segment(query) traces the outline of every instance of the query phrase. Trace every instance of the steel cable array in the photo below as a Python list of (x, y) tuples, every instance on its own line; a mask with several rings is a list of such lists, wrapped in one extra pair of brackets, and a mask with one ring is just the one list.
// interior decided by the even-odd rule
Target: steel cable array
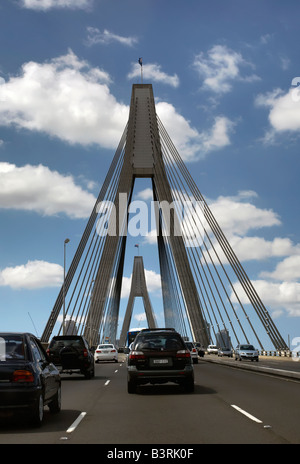
[[(235, 282), (237, 278), (248, 298), (250, 304), (276, 349), (287, 349), (286, 345), (267, 310), (263, 304), (250, 280), (217, 222), (204, 198), (200, 192), (159, 118), (157, 117), (163, 157), (175, 204), (186, 205), (190, 201), (191, 207), (182, 222), (182, 231), (186, 241), (188, 254), (197, 284), (202, 305), (209, 328), (213, 331), (215, 340), (218, 333), (222, 336), (221, 327), (226, 331), (230, 329), (236, 342), (249, 342), (249, 335), (244, 325), (249, 325), (253, 336), (263, 350), (263, 345), (259, 336), (237, 293)], [(226, 259), (222, 261), (216, 249), (217, 244), (223, 252)], [(229, 277), (227, 260), (235, 274), (235, 279)], [(245, 318), (242, 323), (242, 314)]]
[[(129, 210), (136, 176), (152, 178), (153, 195), (156, 212), (158, 236), (158, 249), (160, 265), (165, 324), (175, 328), (184, 336), (199, 341), (205, 346), (210, 342), (227, 345), (229, 333), (232, 345), (246, 342), (259, 345), (263, 350), (262, 337), (266, 332), (276, 350), (286, 350), (287, 346), (209, 207), (156, 113), (154, 104), (148, 99), (141, 108), (138, 99), (132, 98), (130, 115), (114, 157), (79, 244), (49, 318), (41, 340), (47, 342), (55, 328), (55, 334), (76, 332), (85, 335), (92, 344), (106, 339), (116, 342)], [(139, 153), (143, 154), (142, 135), (146, 135), (148, 155), (152, 143), (154, 166), (145, 174), (141, 169), (137, 174), (134, 170), (135, 144), (138, 139)], [(68, 295), (64, 321), (59, 321), (64, 296)], [(166, 202), (175, 209), (170, 208), (169, 223), (161, 204)], [(120, 204), (122, 191), (125, 196), (125, 205)], [(112, 230), (114, 219), (118, 222), (116, 230)], [(120, 216), (121, 206), (125, 209), (124, 216)], [(143, 92), (144, 87), (136, 85), (138, 91)], [(145, 121), (150, 124), (143, 133)], [(136, 135), (137, 125), (140, 132)]]

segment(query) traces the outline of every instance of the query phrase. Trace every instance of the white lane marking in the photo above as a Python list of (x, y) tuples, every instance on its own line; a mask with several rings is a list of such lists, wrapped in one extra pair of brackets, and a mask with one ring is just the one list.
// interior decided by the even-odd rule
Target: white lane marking
[(110, 382), (110, 380), (107, 380), (104, 385), (105, 386), (107, 386)]
[(231, 406), (244, 415), (255, 422), (260, 423), (261, 423), (263, 422), (252, 415), (235, 405), (231, 405)]
[(86, 412), (82, 412), (69, 428), (68, 428), (66, 432), (68, 433), (72, 433), (76, 428), (85, 416), (86, 414)]
[(115, 373), (119, 372), (117, 371), (119, 370), (115, 370)]

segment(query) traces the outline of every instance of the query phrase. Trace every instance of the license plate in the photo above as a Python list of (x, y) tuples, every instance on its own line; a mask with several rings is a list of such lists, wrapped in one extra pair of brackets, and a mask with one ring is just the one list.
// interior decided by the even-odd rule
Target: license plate
[(154, 359), (153, 362), (155, 364), (168, 364), (168, 359)]

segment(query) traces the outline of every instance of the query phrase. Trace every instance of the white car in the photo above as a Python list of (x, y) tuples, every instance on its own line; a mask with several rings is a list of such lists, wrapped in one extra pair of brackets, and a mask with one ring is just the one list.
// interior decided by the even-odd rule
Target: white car
[(241, 361), (245, 359), (249, 359), (252, 361), (256, 360), (254, 361), (258, 362), (259, 360), (259, 354), (258, 350), (255, 349), (253, 345), (245, 344), (241, 345), (238, 345), (235, 350), (235, 360), (237, 360)]
[(208, 345), (207, 350), (207, 354), (218, 354), (218, 347), (215, 345)]
[(192, 342), (186, 341), (188, 342), (185, 342), (186, 347), (187, 347), (190, 352), (192, 361), (197, 364), (198, 362), (198, 352), (196, 347), (194, 343)]
[(97, 364), (100, 361), (113, 361), (118, 362), (118, 352), (114, 345), (112, 344), (101, 344), (99, 345), (98, 345), (94, 353), (94, 359)]

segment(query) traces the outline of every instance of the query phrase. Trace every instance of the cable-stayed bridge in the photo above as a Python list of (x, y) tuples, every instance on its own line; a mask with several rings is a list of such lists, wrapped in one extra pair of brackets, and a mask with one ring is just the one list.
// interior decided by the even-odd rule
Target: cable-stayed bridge
[[(204, 346), (216, 341), (223, 334), (229, 334), (233, 345), (241, 343), (255, 343), (263, 350), (263, 340), (267, 336), (275, 350), (288, 350), (287, 346), (235, 253), (156, 113), (152, 84), (134, 84), (132, 90), (129, 118), (96, 202), (51, 313), (41, 340), (47, 342), (54, 331), (62, 334), (63, 324), (58, 327), (58, 318), (66, 302), (64, 317), (67, 330), (74, 326), (79, 333), (84, 334), (93, 345), (107, 337), (112, 341), (116, 341), (119, 315), (121, 289), (123, 273), (130, 206), (136, 178), (151, 178), (153, 194), (153, 206), (155, 213), (165, 326), (173, 327), (185, 336), (190, 336)], [(132, 308), (126, 312), (121, 333), (125, 334)], [(155, 325), (152, 309), (147, 309), (148, 326)], [(142, 285), (142, 296), (146, 295), (147, 289)]]

